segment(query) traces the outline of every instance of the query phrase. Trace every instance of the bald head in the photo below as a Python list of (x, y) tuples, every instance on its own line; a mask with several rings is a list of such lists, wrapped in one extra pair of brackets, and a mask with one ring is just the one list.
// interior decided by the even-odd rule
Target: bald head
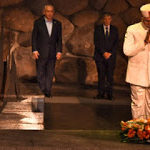
[(47, 19), (47, 20), (51, 21), (53, 18), (55, 10), (54, 11), (54, 6), (49, 4), (47, 5), (45, 5), (44, 8), (43, 13)]

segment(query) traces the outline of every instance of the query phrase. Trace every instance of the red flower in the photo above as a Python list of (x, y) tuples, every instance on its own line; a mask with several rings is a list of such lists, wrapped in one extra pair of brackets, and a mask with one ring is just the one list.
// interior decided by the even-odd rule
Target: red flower
[(133, 138), (135, 136), (136, 132), (135, 130), (131, 129), (129, 129), (128, 133), (128, 137), (131, 138)]
[(121, 130), (124, 131), (127, 129), (123, 127), (122, 126)]
[(150, 135), (150, 125), (146, 125), (145, 128), (145, 129)]
[(137, 132), (137, 134), (141, 141), (142, 140), (144, 139), (144, 135), (142, 131), (142, 130), (139, 129)]

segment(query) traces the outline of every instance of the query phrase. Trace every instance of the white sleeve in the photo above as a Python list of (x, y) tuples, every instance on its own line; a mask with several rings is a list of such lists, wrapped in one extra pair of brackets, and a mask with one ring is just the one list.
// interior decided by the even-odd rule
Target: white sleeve
[(139, 41), (135, 41), (135, 37), (136, 38), (132, 31), (131, 32), (130, 28), (128, 28), (126, 34), (125, 33), (125, 38), (123, 47), (123, 51), (126, 56), (133, 56), (139, 53), (139, 52), (144, 50), (145, 48), (145, 46), (144, 39)]

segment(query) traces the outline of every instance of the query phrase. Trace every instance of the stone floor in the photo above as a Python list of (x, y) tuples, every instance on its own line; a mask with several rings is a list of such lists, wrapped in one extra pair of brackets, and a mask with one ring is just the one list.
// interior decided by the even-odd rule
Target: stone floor
[[(19, 130), (43, 130), (44, 128), (44, 111), (40, 111), (38, 112), (35, 110), (37, 110), (39, 106), (36, 105), (38, 104), (35, 100), (38, 98), (34, 99), (36, 98), (33, 99), (34, 96), (29, 96), (20, 101), (7, 101), (3, 107), (2, 111), (0, 115), (0, 129)], [(42, 103), (41, 101), (41, 108), (43, 105), (43, 110), (44, 108), (44, 98)]]
[[(3, 107), (2, 112), (0, 115), (0, 128), (4, 130), (2, 130), (0, 130), (0, 149), (9, 150), (50, 150), (130, 150), (134, 149), (139, 150), (150, 150), (149, 145), (142, 145), (122, 143), (121, 144), (119, 135), (120, 129), (120, 120), (127, 120), (131, 118), (130, 107), (130, 92), (128, 87), (119, 86), (115, 86), (114, 96), (115, 98), (112, 102), (105, 99), (101, 100), (96, 100), (92, 98), (97, 94), (95, 87), (87, 86), (83, 86), (61, 85), (55, 84), (53, 87), (53, 99), (45, 98), (45, 106), (43, 110), (44, 114), (44, 127), (42, 125), (43, 122), (41, 118), (41, 107), (37, 107), (39, 103), (31, 98), (35, 96), (35, 94), (40, 96), (41, 94), (36, 84), (34, 83), (32, 84), (26, 84), (21, 87), (21, 96), (25, 99), (18, 101), (13, 97), (5, 98), (7, 102)], [(17, 124), (13, 130), (5, 130), (8, 124), (13, 126), (13, 124)], [(21, 123), (25, 124), (25, 127), (20, 126)], [(38, 128), (33, 128), (33, 124)], [(39, 130), (44, 128), (45, 126), (45, 130)], [(17, 129), (24, 129), (22, 130), (15, 130)], [(37, 127), (38, 126), (39, 124), (40, 128)], [(39, 108), (37, 112), (37, 108)], [(34, 114), (38, 113), (38, 115)]]
[(99, 130), (83, 130), (58, 130), (30, 131), (20, 131), (16, 130), (12, 131), (8, 130), (0, 130), (0, 149), (7, 150), (134, 150), (132, 149), (139, 150), (150, 150), (149, 145), (137, 144), (121, 143), (119, 137), (118, 138), (119, 132), (117, 131), (107, 130), (103, 131)]

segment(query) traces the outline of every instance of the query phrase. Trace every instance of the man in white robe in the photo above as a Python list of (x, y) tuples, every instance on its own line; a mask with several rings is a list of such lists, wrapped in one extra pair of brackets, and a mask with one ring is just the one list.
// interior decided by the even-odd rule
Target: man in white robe
[(131, 87), (131, 97), (132, 101), (131, 105), (132, 115), (133, 119), (137, 119), (141, 118), (146, 119), (150, 118), (150, 4), (146, 4), (141, 7), (140, 10), (142, 14), (141, 22), (135, 24), (128, 27), (127, 30), (125, 37), (123, 49), (125, 55), (128, 56), (128, 64), (126, 78), (126, 82), (130, 83)]

